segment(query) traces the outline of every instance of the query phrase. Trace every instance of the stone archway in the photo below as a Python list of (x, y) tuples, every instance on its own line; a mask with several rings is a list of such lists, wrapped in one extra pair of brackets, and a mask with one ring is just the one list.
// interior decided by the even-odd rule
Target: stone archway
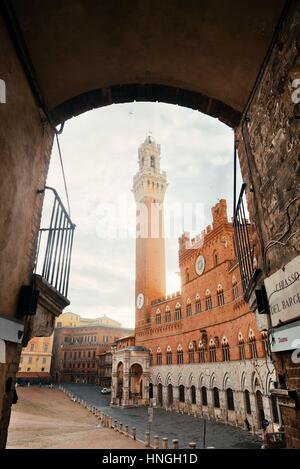
[(159, 383), (157, 386), (157, 405), (160, 407), (162, 407), (163, 403), (163, 390), (162, 383)]
[(173, 403), (173, 386), (170, 382), (170, 384), (168, 384), (168, 407), (172, 407)]
[(149, 385), (149, 399), (152, 399), (153, 397), (153, 383), (150, 382)]
[(257, 415), (257, 419), (258, 427), (261, 428), (262, 428), (262, 423), (265, 418), (264, 408), (263, 403), (263, 398), (262, 394), (260, 390), (257, 390), (255, 394), (256, 399)]
[(129, 374), (129, 398), (132, 399), (141, 399), (143, 396), (143, 369), (141, 365), (136, 363), (130, 367)]

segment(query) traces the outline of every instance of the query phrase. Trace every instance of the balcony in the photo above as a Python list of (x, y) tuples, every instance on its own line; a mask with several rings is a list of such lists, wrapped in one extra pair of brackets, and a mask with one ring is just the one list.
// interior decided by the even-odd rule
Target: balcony
[(25, 327), (23, 343), (24, 347), (32, 337), (50, 336), (54, 329), (56, 319), (70, 303), (67, 297), (68, 292), (72, 250), (75, 226), (72, 221), (55, 189), (46, 186), (40, 193), (45, 195), (44, 200), (42, 223), (45, 219), (47, 222), (40, 228), (38, 236), (36, 253), (31, 285), (22, 287), (20, 297), (18, 311), (19, 315), (25, 316)]
[(254, 247), (250, 235), (251, 229), (251, 225), (247, 219), (245, 207), (246, 203), (245, 198), (246, 184), (244, 183), (241, 188), (240, 194), (235, 208), (233, 224), (234, 232), (234, 244), (236, 256), (238, 260), (239, 270), (240, 268), (241, 279), (245, 301), (247, 302), (256, 284), (256, 279), (260, 271), (254, 267)]

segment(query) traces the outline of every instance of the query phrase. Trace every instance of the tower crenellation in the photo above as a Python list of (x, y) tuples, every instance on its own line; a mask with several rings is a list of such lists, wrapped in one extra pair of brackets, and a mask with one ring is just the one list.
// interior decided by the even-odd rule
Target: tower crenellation
[(167, 185), (166, 178), (166, 171), (160, 172), (161, 149), (160, 145), (155, 142), (152, 136), (148, 136), (138, 150), (138, 158), (139, 170), (133, 179), (133, 191), (136, 202), (143, 202), (146, 198), (153, 199), (152, 202), (163, 202)]

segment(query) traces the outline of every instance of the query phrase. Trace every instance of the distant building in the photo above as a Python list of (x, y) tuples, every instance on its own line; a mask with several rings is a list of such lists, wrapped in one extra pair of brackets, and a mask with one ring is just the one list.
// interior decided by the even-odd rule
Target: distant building
[(117, 339), (133, 332), (132, 330), (126, 328), (122, 328), (120, 323), (105, 316), (93, 319), (83, 318), (76, 314), (72, 313), (63, 313), (57, 322), (54, 335), (53, 357), (51, 371), (53, 378), (58, 382), (71, 382), (97, 384), (104, 386), (102, 383), (107, 382), (106, 386), (110, 386), (111, 380), (111, 358), (105, 353), (110, 351), (111, 346)]
[(41, 383), (46, 383), (50, 381), (51, 377), (50, 373), (51, 365), (53, 342), (53, 334), (49, 337), (35, 337), (29, 341), (27, 346), (22, 351), (17, 378), (18, 382), (22, 382)]
[(100, 353), (98, 356), (96, 355), (98, 365), (97, 370), (97, 380), (96, 384), (102, 387), (110, 388), (111, 387), (112, 377), (112, 354), (111, 350), (106, 352)]
[(56, 323), (56, 327), (68, 327), (91, 326), (97, 326), (95, 325), (114, 327), (122, 327), (121, 323), (106, 316), (106, 315), (95, 318), (86, 318), (72, 312), (66, 312), (59, 316)]

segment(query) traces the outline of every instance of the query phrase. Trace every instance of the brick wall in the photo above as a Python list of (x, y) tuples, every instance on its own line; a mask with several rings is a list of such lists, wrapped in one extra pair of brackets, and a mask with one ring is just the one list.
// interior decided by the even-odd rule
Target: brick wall
[[(260, 251), (258, 267), (262, 268), (263, 276), (269, 276), (300, 253), (300, 237), (298, 232), (300, 225), (300, 200), (299, 196), (300, 160), (300, 128), (299, 109), (292, 101), (292, 80), (300, 77), (300, 11), (298, 2), (292, 2), (292, 7), (284, 21), (250, 104), (245, 122), (236, 129), (236, 135), (238, 142), (238, 151), (243, 179), (248, 185), (248, 206), (251, 220), (256, 224), (258, 238), (257, 247)], [(299, 403), (300, 395), (300, 365), (291, 362), (291, 351), (273, 355), (277, 370), (283, 377), (283, 386), (297, 391)], [(282, 418), (286, 433), (287, 447), (300, 447), (300, 411), (281, 405)], [(271, 240), (279, 240), (286, 245), (276, 244), (270, 249), (265, 249)]]

